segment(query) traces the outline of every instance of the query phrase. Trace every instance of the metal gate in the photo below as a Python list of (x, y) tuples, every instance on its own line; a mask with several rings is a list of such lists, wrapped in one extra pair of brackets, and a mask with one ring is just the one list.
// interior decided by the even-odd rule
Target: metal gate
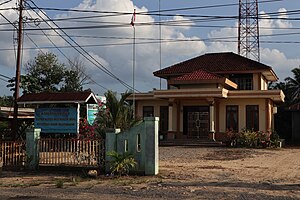
[(0, 165), (2, 165), (4, 169), (5, 168), (18, 168), (23, 167), (25, 166), (26, 156), (26, 152), (25, 154), (26, 148), (26, 143), (23, 141), (0, 141)]
[(39, 140), (39, 165), (46, 166), (68, 166), (91, 167), (100, 167), (104, 165), (104, 157), (105, 153), (104, 142), (103, 140), (95, 140), (73, 139), (69, 139), (63, 138), (59, 139), (47, 138), (43, 138)]

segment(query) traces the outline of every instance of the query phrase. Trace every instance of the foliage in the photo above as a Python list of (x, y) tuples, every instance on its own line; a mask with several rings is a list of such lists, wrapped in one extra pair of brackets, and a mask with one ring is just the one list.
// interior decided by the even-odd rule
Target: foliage
[(0, 106), (6, 106), (10, 107), (13, 106), (13, 97), (11, 96), (2, 96), (4, 97), (0, 97)]
[(271, 138), (275, 137), (275, 135), (277, 135), (279, 141), (279, 136), (275, 133), (269, 132), (257, 131), (257, 132), (249, 130), (244, 130), (240, 132), (236, 132), (228, 131), (226, 134), (226, 143), (228, 146), (237, 147), (241, 147), (260, 148), (264, 148), (272, 146), (276, 147), (275, 143), (274, 142), (273, 143)]
[(284, 79), (284, 82), (273, 83), (268, 87), (271, 89), (279, 89), (283, 91), (285, 95), (285, 99), (286, 105), (290, 105), (294, 103), (296, 103), (300, 101), (300, 67), (299, 67), (291, 70), (293, 74), (294, 77), (288, 77)]
[(101, 138), (101, 137), (97, 132), (95, 129), (97, 125), (90, 125), (86, 119), (84, 118), (85, 119), (81, 119), (79, 125), (79, 139), (94, 139)]
[(292, 69), (292, 72), (294, 76), (293, 78), (291, 77), (289, 77), (285, 78), (286, 83), (288, 88), (287, 89), (288, 94), (292, 95), (291, 96), (291, 100), (294, 101), (292, 102), (299, 101), (300, 97), (300, 67)]
[(110, 168), (112, 173), (117, 175), (118, 176), (124, 175), (128, 175), (131, 169), (134, 169), (132, 168), (136, 167), (137, 163), (131, 154), (127, 153), (120, 154), (114, 151), (112, 151), (107, 153), (108, 156), (112, 157), (113, 161), (111, 163), (111, 168)]
[(71, 60), (68, 60), (68, 61), (67, 65), (69, 69), (77, 74), (77, 77), (79, 85), (81, 85), (81, 87), (88, 84), (92, 83), (91, 78), (88, 74), (87, 75), (86, 69), (82, 61), (79, 58), (81, 57), (76, 57)]
[(271, 145), (275, 147), (278, 147), (279, 146), (280, 138), (279, 136), (275, 131), (272, 135), (271, 133), (270, 139)]
[(55, 184), (57, 188), (63, 188), (64, 184), (64, 180), (60, 179), (59, 179), (55, 181)]
[(60, 91), (65, 92), (69, 92), (82, 91), (83, 89), (82, 85), (80, 84), (79, 75), (77, 71), (69, 70), (66, 69), (64, 73), (64, 81), (63, 85), (60, 90)]
[[(79, 69), (79, 67), (67, 68), (65, 64), (59, 62), (56, 55), (52, 53), (47, 53), (45, 54), (39, 53), (34, 59), (30, 61), (25, 65), (26, 69), (25, 70), (26, 74), (21, 76), (21, 82), (20, 87), (23, 91), (23, 93), (29, 93), (52, 92), (57, 92), (61, 91), (66, 92), (82, 91), (82, 73), (79, 71), (83, 69), (82, 65)], [(15, 78), (12, 78), (7, 86), (13, 91), (15, 86)]]
[(105, 94), (106, 100), (106, 104), (100, 108), (96, 121), (98, 125), (98, 131), (103, 135), (105, 134), (105, 130), (108, 128), (120, 128), (121, 130), (125, 130), (131, 127), (136, 124), (140, 120), (136, 118), (135, 120), (133, 117), (133, 112), (132, 105), (129, 104), (125, 99), (131, 95), (131, 93), (127, 93), (122, 94), (120, 99), (117, 98), (116, 93), (112, 92), (113, 91), (109, 91)]

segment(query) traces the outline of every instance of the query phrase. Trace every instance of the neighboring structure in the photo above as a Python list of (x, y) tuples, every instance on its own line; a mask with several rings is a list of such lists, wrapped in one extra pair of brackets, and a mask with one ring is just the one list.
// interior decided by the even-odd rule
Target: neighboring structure
[(25, 94), (21, 96), (18, 100), (18, 104), (32, 104), (36, 105), (34, 125), (35, 125), (35, 128), (40, 128), (42, 133), (79, 133), (80, 106), (82, 104), (97, 104), (98, 102), (95, 95), (91, 92), (63, 92), (59, 93), (51, 92), (45, 92), (43, 93)]
[[(18, 111), (18, 119), (21, 120), (32, 120), (33, 122), (34, 116), (34, 111), (36, 111), (32, 108), (19, 108)], [(12, 107), (0, 107), (0, 120), (3, 121), (7, 120), (8, 121), (13, 119), (14, 108)]]
[(139, 93), (135, 94), (136, 108), (136, 115), (142, 117), (160, 117), (160, 138), (167, 139), (206, 138), (221, 140), (227, 130), (231, 129), (235, 131), (240, 131), (244, 128), (263, 131), (270, 131), (273, 127), (273, 115), (276, 111), (275, 103), (284, 102), (284, 93), (280, 90), (268, 90), (268, 82), (279, 80), (271, 67), (238, 55), (233, 53), (212, 53), (196, 57), (155, 72), (154, 75), (167, 80), (167, 90), (156, 90), (146, 93)]
[(294, 143), (300, 143), (300, 111), (300, 102), (295, 104), (294, 104), (289, 107), (288, 106), (288, 110), (291, 114), (291, 131), (292, 129), (291, 141)]

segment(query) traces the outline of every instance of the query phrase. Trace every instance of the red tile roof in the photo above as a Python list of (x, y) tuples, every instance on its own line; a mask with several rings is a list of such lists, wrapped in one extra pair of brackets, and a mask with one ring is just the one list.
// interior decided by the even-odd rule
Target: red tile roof
[(18, 104), (29, 103), (37, 104), (42, 103), (78, 103), (97, 103), (97, 101), (93, 93), (91, 92), (72, 92), (50, 93), (44, 92), (46, 93), (39, 93), (25, 94), (21, 96), (18, 100)]
[(201, 69), (205, 70), (209, 72), (217, 73), (232, 72), (254, 71), (261, 70), (263, 71), (268, 70), (272, 70), (272, 68), (259, 62), (249, 59), (231, 52), (226, 53), (215, 53), (205, 54), (185, 61), (152, 73), (156, 76), (166, 78), (172, 76), (177, 76), (192, 72)]
[(183, 81), (200, 80), (216, 80), (222, 78), (222, 77), (212, 73), (208, 72), (204, 70), (198, 70), (193, 72), (192, 72), (176, 78), (173, 80), (178, 81)]

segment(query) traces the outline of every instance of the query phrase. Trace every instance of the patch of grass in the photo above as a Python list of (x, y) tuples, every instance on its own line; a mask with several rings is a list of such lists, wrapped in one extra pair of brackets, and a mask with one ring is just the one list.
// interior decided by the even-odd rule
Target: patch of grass
[(120, 178), (112, 179), (112, 183), (115, 185), (124, 186), (126, 186), (134, 184), (138, 184), (153, 183), (162, 183), (162, 179), (160, 178), (156, 178), (152, 179), (141, 177), (118, 177)]
[(63, 188), (64, 184), (65, 181), (63, 179), (59, 179), (55, 181), (55, 184), (57, 188)]
[(34, 183), (18, 183), (4, 184), (1, 183), (0, 185), (3, 187), (25, 187), (38, 186), (41, 184), (37, 182)]

